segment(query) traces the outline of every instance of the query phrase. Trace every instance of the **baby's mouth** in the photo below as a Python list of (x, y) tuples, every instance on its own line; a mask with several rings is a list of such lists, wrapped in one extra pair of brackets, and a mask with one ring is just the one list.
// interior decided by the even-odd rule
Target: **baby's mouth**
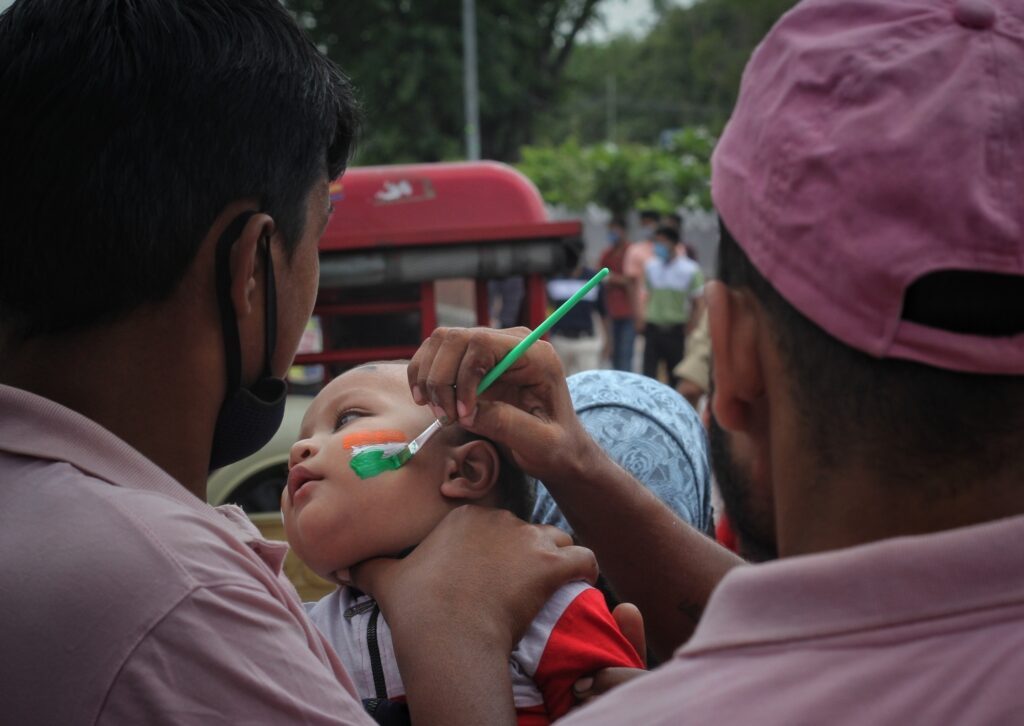
[(319, 476), (315, 474), (305, 467), (300, 465), (290, 469), (287, 481), (287, 488), (289, 493), (289, 497), (294, 501), (295, 494), (308, 482), (318, 480)]

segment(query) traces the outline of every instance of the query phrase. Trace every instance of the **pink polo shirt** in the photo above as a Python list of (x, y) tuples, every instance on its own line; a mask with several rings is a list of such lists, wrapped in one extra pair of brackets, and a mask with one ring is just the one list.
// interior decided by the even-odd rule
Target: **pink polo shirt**
[(646, 305), (648, 294), (646, 283), (645, 268), (647, 261), (654, 257), (654, 242), (647, 240), (633, 242), (627, 247), (623, 261), (623, 273), (633, 280), (636, 293), (634, 314), (641, 319), (645, 317)]
[(335, 654), (306, 616), (295, 591), (280, 570), (286, 545), (265, 541), (237, 507), (210, 508), (130, 446), (89, 419), (41, 397), (0, 384), (0, 687), (3, 693), (0, 717), (5, 723), (91, 724), (176, 723), (372, 724)]
[(840, 551), (739, 568), (731, 572), (716, 589), (694, 637), (663, 667), (614, 691), (559, 723), (572, 724), (755, 724), (759, 726), (807, 724), (1024, 724), (1024, 516), (932, 535), (892, 539)]

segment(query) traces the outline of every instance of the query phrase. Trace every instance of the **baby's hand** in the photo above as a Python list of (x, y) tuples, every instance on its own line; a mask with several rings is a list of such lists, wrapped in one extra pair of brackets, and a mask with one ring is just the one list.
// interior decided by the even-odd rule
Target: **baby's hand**
[[(647, 670), (622, 667), (609, 667), (581, 679), (573, 684), (573, 694), (579, 702), (583, 704), (647, 672)], [(622, 603), (614, 609), (612, 614), (619, 628), (646, 664), (646, 643), (643, 618), (638, 608), (630, 603)]]

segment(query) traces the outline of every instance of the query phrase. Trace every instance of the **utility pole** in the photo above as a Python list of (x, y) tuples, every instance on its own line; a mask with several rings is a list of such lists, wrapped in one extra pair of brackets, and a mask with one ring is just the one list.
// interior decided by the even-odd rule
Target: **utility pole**
[(617, 134), (617, 89), (616, 78), (614, 74), (608, 74), (606, 77), (606, 137), (609, 142), (615, 143)]
[(479, 160), (481, 155), (477, 63), (477, 44), (475, 0), (462, 0), (462, 23), (464, 56), (463, 64), (466, 150), (468, 159), (472, 161)]

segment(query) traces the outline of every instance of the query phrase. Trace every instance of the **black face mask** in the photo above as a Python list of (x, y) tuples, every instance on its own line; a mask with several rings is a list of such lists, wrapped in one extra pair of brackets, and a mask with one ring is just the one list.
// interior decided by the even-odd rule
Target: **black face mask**
[(249, 219), (256, 212), (248, 211), (236, 218), (228, 227), (218, 242), (216, 253), (216, 285), (223, 332), (225, 358), (226, 394), (216, 422), (209, 466), (210, 471), (240, 460), (262, 448), (273, 436), (279, 427), (283, 417), (286, 401), (287, 385), (284, 380), (273, 376), (271, 362), (276, 342), (276, 293), (269, 239), (264, 240), (265, 268), (265, 346), (264, 367), (259, 380), (250, 389), (241, 386), (241, 352), (237, 320), (231, 296), (230, 256), (232, 247)]

